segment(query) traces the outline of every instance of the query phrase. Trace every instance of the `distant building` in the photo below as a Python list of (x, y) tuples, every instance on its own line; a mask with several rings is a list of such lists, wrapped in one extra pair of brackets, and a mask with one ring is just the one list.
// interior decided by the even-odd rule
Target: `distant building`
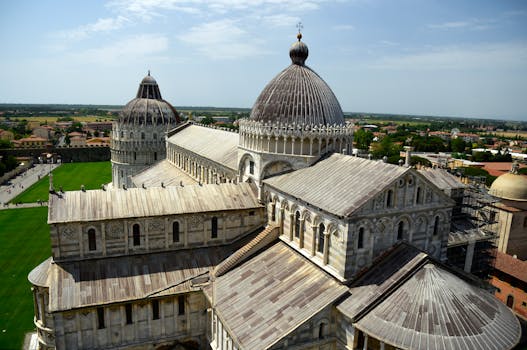
[(0, 129), (0, 139), (5, 140), (12, 141), (14, 139), (14, 135), (11, 131)]
[(496, 289), (495, 296), (515, 312), (525, 318), (527, 318), (527, 262), (516, 258), (510, 255), (497, 251), (495, 267), (492, 276), (491, 283)]
[(18, 140), (13, 140), (12, 142), (15, 148), (41, 148), (50, 145), (49, 141), (46, 139), (32, 135), (31, 136), (26, 138), (22, 138)]
[(50, 126), (45, 125), (43, 126), (39, 126), (35, 128), (32, 130), (32, 134), (36, 136), (47, 140), (51, 140), (54, 137), (55, 133), (54, 128)]
[(498, 249), (502, 252), (511, 255), (515, 255), (522, 260), (527, 260), (527, 176), (517, 174), (518, 166), (514, 165), (510, 173), (507, 173), (500, 176), (492, 183), (489, 193), (494, 196), (499, 198), (500, 202), (495, 205), (497, 212), (496, 220), (500, 223), (500, 227)]

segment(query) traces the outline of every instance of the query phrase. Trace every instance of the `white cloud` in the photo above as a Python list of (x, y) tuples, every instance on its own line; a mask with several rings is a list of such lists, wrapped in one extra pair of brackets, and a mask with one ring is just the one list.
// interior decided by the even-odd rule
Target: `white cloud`
[(210, 58), (217, 59), (232, 59), (249, 57), (257, 55), (265, 54), (265, 50), (263, 49), (260, 41), (250, 36), (242, 29), (237, 24), (235, 20), (226, 19), (224, 20), (215, 21), (192, 27), (187, 33), (177, 36), (182, 41), (193, 46), (199, 51)]
[(78, 40), (86, 38), (94, 33), (102, 32), (106, 32), (116, 30), (122, 28), (125, 23), (129, 21), (126, 17), (122, 16), (118, 16), (114, 18), (100, 18), (94, 23), (80, 26), (74, 29), (61, 32), (59, 34), (61, 37), (72, 40)]
[(70, 57), (78, 62), (103, 64), (107, 64), (111, 65), (138, 59), (142, 60), (147, 58), (151, 60), (162, 58), (160, 54), (164, 53), (168, 48), (168, 38), (162, 35), (149, 34), (130, 37), (112, 44), (96, 48), (89, 49), (82, 52), (71, 54)]
[(495, 22), (495, 20), (481, 19), (471, 19), (463, 21), (451, 21), (442, 23), (434, 24), (429, 24), (427, 28), (434, 29), (444, 30), (457, 29), (480, 30), (490, 29)]
[(300, 18), (296, 16), (292, 16), (285, 14), (275, 14), (277, 15), (273, 15), (262, 17), (266, 24), (267, 24), (274, 27), (285, 26), (293, 27), (295, 25), (300, 22)]
[(466, 70), (490, 68), (525, 68), (525, 62), (527, 62), (527, 44), (523, 42), (519, 43), (485, 44), (460, 47), (459, 46), (449, 47), (439, 47), (422, 50), (413, 54), (393, 56), (384, 56), (368, 65), (372, 68), (382, 69), (401, 70)]

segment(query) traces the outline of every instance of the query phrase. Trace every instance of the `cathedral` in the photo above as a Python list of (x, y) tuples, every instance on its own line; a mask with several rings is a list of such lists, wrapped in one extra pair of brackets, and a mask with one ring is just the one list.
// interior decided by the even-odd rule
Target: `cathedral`
[(514, 314), (482, 286), (478, 279), (446, 264), (446, 251), (454, 201), (418, 170), (352, 156), (353, 126), (346, 122), (338, 100), (324, 80), (305, 64), (309, 51), (300, 33), (288, 52), (292, 63), (269, 82), (256, 100), (249, 118), (240, 120), (238, 132), (181, 121), (176, 110), (162, 98), (157, 82), (149, 73), (140, 84), (136, 97), (125, 106), (112, 131), (112, 183), (99, 190), (50, 192), (48, 220), (52, 255), (29, 274), (34, 299), (35, 323), (40, 349), (210, 349), (217, 350), (300, 349), (342, 350), (347, 349), (512, 349), (519, 341), (522, 330)]

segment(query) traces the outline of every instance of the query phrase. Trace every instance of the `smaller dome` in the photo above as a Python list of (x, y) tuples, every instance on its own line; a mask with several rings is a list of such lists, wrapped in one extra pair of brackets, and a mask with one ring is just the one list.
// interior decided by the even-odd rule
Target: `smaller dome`
[(298, 40), (298, 41), (292, 44), (291, 48), (290, 49), (289, 54), (293, 64), (301, 65), (303, 66), (308, 56), (309, 51), (307, 45), (301, 41), (302, 36), (299, 32), (297, 36)]
[(507, 173), (500, 176), (493, 182), (489, 191), (490, 194), (497, 197), (509, 200), (518, 201), (527, 201), (527, 177), (511, 172), (512, 173)]
[(148, 75), (144, 77), (140, 84), (137, 94), (136, 98), (145, 98), (150, 99), (163, 100), (162, 99), (159, 87), (155, 79), (150, 75), (150, 71), (148, 71)]
[(147, 76), (141, 81), (136, 98), (127, 103), (121, 112), (118, 122), (123, 125), (127, 124), (142, 125), (162, 125), (173, 126), (180, 122), (179, 115), (172, 105), (166, 101), (162, 99), (159, 87), (155, 79), (151, 76), (149, 71)]

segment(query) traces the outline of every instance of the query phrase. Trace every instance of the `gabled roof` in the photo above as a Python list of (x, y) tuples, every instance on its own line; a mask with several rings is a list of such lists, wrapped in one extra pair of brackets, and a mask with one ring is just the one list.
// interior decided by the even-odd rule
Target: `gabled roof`
[(406, 244), (400, 244), (379, 259), (379, 265), (370, 269), (355, 281), (350, 291), (351, 295), (336, 308), (351, 319), (356, 328), (392, 346), (403, 349), (435, 349), (439, 350), (472, 349), (510, 349), (518, 343), (521, 333), (519, 322), (511, 311), (490, 293), (476, 286), (451, 271), (422, 252)]
[(277, 176), (264, 180), (264, 183), (328, 212), (340, 216), (349, 216), (356, 210), (404, 174), (413, 171), (411, 168), (393, 165), (379, 161), (374, 161), (336, 153), (310, 167), (305, 168), (286, 174)]
[(230, 334), (241, 349), (267, 349), (347, 292), (347, 288), (318, 268), (311, 262), (295, 252), (283, 242), (278, 242), (239, 266), (218, 277), (205, 291), (208, 295), (217, 314), (228, 329)]
[(424, 169), (422, 170), (418, 170), (418, 172), (431, 182), (436, 185), (439, 189), (443, 190), (456, 189), (462, 189), (467, 187), (462, 183), (454, 176), (446, 171), (442, 169)]
[(197, 125), (191, 124), (186, 127), (179, 130), (168, 138), (168, 143), (176, 145), (195, 154), (211, 160), (235, 171), (237, 171), (238, 166), (237, 161), (239, 137), (238, 133)]
[(222, 184), (160, 187), (120, 189), (77, 191), (68, 191), (64, 193), (50, 195), (48, 207), (48, 223), (81, 222), (138, 217), (144, 217), (183, 214), (187, 213), (208, 212), (257, 208), (263, 206), (259, 203), (253, 185), (246, 183), (235, 184), (229, 183)]

